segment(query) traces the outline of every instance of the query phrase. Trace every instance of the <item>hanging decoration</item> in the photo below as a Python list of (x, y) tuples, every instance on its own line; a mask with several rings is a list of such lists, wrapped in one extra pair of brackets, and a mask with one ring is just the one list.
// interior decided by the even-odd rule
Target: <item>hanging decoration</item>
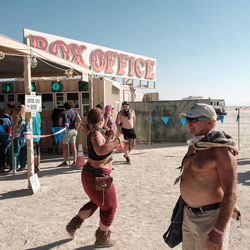
[(149, 116), (149, 120), (151, 124), (152, 122), (152, 116)]
[(31, 68), (36, 68), (38, 64), (38, 62), (35, 56), (32, 56), (31, 61)]
[(222, 124), (224, 120), (224, 116), (223, 115), (219, 115), (218, 117), (220, 120)]
[(236, 120), (236, 122), (238, 122), (239, 124), (240, 117), (238, 113)]
[(186, 122), (186, 118), (183, 118), (179, 117), (179, 120), (181, 121), (183, 128)]
[(169, 117), (161, 117), (161, 118), (165, 124), (166, 125), (168, 121)]
[(74, 73), (73, 70), (74, 69), (69, 69), (65, 70), (65, 75), (70, 78), (72, 77)]

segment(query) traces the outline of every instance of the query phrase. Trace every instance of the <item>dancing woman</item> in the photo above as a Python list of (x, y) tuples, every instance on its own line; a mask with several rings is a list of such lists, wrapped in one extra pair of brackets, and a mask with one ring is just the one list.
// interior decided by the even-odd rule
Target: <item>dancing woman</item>
[(110, 141), (104, 136), (105, 131), (102, 129), (105, 121), (103, 111), (97, 108), (91, 110), (90, 110), (87, 116), (87, 120), (86, 129), (88, 134), (87, 138), (88, 154), (88, 161), (84, 166), (82, 172), (82, 184), (84, 189), (90, 200), (90, 201), (81, 208), (78, 214), (70, 221), (66, 227), (66, 230), (73, 239), (76, 229), (80, 227), (83, 221), (92, 215), (96, 211), (99, 206), (100, 210), (100, 220), (99, 227), (96, 231), (95, 236), (96, 236), (95, 247), (112, 247), (116, 242), (110, 239), (111, 232), (109, 229), (113, 221), (117, 205), (116, 194), (114, 184), (112, 183), (108, 190), (96, 190), (95, 183), (97, 176), (109, 176), (112, 169), (112, 159), (111, 154), (114, 148), (116, 148), (121, 143), (125, 141), (122, 133), (112, 141)]

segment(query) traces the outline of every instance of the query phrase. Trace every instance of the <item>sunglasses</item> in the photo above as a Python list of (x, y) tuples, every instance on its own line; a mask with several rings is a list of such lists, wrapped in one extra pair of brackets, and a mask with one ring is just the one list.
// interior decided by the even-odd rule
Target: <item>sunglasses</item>
[(196, 122), (203, 120), (207, 120), (211, 118), (204, 117), (200, 117), (192, 118), (186, 117), (186, 121), (190, 123), (198, 123)]

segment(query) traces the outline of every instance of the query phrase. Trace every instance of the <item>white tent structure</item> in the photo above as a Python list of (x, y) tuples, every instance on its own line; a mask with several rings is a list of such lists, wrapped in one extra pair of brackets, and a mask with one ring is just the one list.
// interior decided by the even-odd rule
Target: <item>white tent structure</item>
[[(65, 60), (56, 56), (50, 54), (41, 50), (30, 47), (17, 41), (0, 34), (0, 79), (13, 78), (23, 78), (25, 86), (25, 95), (31, 95), (31, 81), (32, 77), (57, 76), (65, 76), (65, 71), (70, 69), (72, 76), (82, 76), (86, 73), (92, 75), (92, 71), (82, 67), (74, 63)], [(34, 175), (33, 147), (33, 139), (27, 141), (27, 154), (28, 176), (29, 178)], [(27, 122), (31, 124), (32, 120), (31, 113), (26, 113), (26, 118)], [(37, 61), (36, 67), (32, 67), (32, 62)], [(29, 179), (28, 187), (31, 188), (31, 184)], [(92, 91), (92, 87), (90, 83), (90, 93)], [(90, 103), (91, 101), (92, 92), (90, 97)]]

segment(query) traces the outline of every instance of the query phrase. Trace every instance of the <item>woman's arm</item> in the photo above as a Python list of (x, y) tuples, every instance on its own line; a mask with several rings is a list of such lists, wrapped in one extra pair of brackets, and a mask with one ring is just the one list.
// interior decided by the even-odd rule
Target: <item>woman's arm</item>
[(97, 155), (105, 155), (109, 153), (121, 143), (125, 141), (124, 140), (123, 134), (121, 134), (112, 141), (110, 141), (106, 143), (106, 139), (105, 138), (100, 131), (95, 131), (94, 134), (91, 134), (90, 137), (92, 144)]

